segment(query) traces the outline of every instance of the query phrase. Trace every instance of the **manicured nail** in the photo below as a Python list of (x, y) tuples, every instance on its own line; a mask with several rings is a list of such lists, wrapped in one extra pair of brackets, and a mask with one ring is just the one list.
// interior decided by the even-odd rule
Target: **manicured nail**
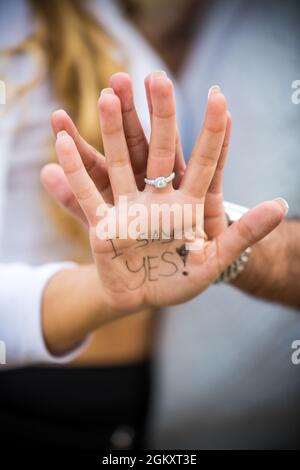
[(285, 213), (285, 215), (287, 214), (289, 210), (289, 206), (286, 200), (282, 198), (276, 198), (275, 201), (280, 204), (283, 209), (284, 209)]
[(221, 90), (220, 86), (216, 85), (212, 85), (214, 86), (211, 86), (208, 92), (208, 100), (212, 94), (219, 93), (221, 92)]
[(158, 70), (153, 72), (152, 71), (151, 78), (156, 78), (167, 77), (167, 73), (164, 71), (162, 70)]
[(64, 130), (60, 131), (57, 133), (57, 139), (61, 139), (67, 137), (68, 135), (68, 133)]
[(103, 90), (102, 88), (100, 95), (109, 94), (114, 94), (114, 90), (111, 88), (104, 88)]

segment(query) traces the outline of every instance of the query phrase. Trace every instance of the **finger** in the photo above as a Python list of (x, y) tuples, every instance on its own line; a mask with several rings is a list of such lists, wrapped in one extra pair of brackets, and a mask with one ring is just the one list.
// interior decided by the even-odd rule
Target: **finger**
[(110, 80), (110, 85), (120, 100), (123, 120), (123, 124), (125, 136), (134, 174), (141, 173), (145, 174), (146, 170), (148, 151), (148, 144), (135, 107), (133, 96), (132, 83), (129, 75), (125, 73), (121, 72), (113, 75)]
[(150, 80), (150, 91), (152, 107), (152, 121), (148, 163), (147, 166), (147, 178), (155, 178), (159, 176), (168, 176), (174, 169), (176, 139), (176, 119), (175, 100), (173, 86), (171, 80), (167, 78), (164, 72), (159, 71), (153, 73)]
[(216, 169), (212, 180), (205, 198), (205, 232), (210, 240), (214, 238), (227, 228), (227, 221), (223, 206), (223, 187), (222, 189), (225, 163), (227, 158), (229, 146), (232, 124), (231, 114), (227, 111), (227, 122), (225, 135), (222, 148)]
[(281, 222), (287, 212), (288, 207), (286, 202), (280, 198), (275, 200), (262, 203), (246, 213), (242, 218), (235, 222), (215, 240), (216, 252), (218, 256), (219, 274), (223, 271), (240, 256), (242, 252), (262, 239), (275, 229)]
[(213, 178), (223, 144), (226, 129), (227, 117), (227, 106), (225, 97), (220, 91), (219, 87), (214, 87), (209, 97), (204, 123), (203, 127), (198, 137), (190, 158), (187, 168), (180, 187), (184, 192), (195, 197), (200, 198), (204, 198)]
[(62, 207), (80, 222), (86, 226), (87, 224), (87, 220), (85, 215), (72, 191), (65, 174), (61, 166), (53, 163), (45, 165), (41, 171), (40, 175), (40, 179), (43, 186), (52, 198)]
[[(177, 189), (179, 186), (186, 169), (186, 165), (185, 161), (181, 142), (180, 133), (177, 126), (176, 133), (176, 137), (175, 160), (175, 164), (174, 169), (175, 173), (174, 186)], [(152, 118), (153, 108), (151, 99), (150, 88), (150, 82), (151, 74), (149, 74), (144, 81), (148, 106), (149, 113), (151, 124), (152, 122)]]
[(107, 166), (111, 185), (115, 200), (116, 201), (120, 195), (131, 195), (136, 194), (137, 188), (131, 164), (124, 132), (121, 110), (121, 105), (119, 99), (111, 88), (105, 88), (102, 92), (98, 102), (100, 122), (105, 153), (107, 161)]
[(89, 144), (86, 141), (81, 135), (70, 117), (64, 110), (57, 110), (52, 115), (52, 119), (51, 119), (53, 130), (56, 136), (59, 131), (65, 130), (73, 139), (76, 145), (86, 169), (98, 188), (100, 192), (105, 191), (110, 185), (109, 179), (106, 166), (105, 157)]
[(179, 129), (177, 127), (176, 136), (176, 143), (175, 160), (175, 164), (174, 169), (175, 173), (174, 188), (179, 188), (182, 179), (186, 170), (186, 164), (184, 158)]
[(97, 222), (97, 211), (100, 205), (106, 205), (101, 195), (97, 189), (94, 183), (88, 174), (84, 166), (81, 158), (73, 139), (68, 135), (66, 131), (62, 131), (57, 134), (56, 148), (59, 160), (66, 176), (69, 184), (81, 208), (84, 212), (90, 224), (93, 225)]

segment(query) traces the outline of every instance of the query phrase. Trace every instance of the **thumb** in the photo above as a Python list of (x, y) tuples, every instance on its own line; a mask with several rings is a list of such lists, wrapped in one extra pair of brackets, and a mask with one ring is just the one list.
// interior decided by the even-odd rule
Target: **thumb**
[(42, 184), (51, 197), (70, 214), (80, 222), (86, 227), (88, 226), (86, 217), (72, 191), (62, 168), (59, 164), (51, 163), (44, 166), (41, 171), (40, 178)]
[(217, 238), (215, 240), (218, 253), (219, 271), (221, 273), (240, 256), (242, 252), (262, 239), (275, 229), (281, 223), (288, 211), (288, 205), (284, 199), (279, 198), (272, 201), (263, 202), (254, 208), (248, 211), (242, 218), (235, 222)]

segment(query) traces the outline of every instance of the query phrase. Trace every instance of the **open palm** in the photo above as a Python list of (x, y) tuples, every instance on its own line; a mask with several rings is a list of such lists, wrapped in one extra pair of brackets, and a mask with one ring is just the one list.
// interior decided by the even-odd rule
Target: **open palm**
[[(57, 142), (57, 153), (66, 178), (78, 204), (68, 195), (69, 201), (80, 220), (84, 218), (88, 221), (91, 245), (101, 284), (110, 304), (131, 311), (146, 305), (159, 306), (175, 304), (186, 301), (206, 289), (230, 263), (234, 261), (243, 250), (265, 236), (279, 223), (283, 216), (283, 209), (275, 202), (266, 202), (249, 212), (238, 222), (227, 228), (222, 203), (222, 174), (228, 146), (231, 120), (227, 110), (226, 99), (217, 88), (210, 96), (203, 125), (186, 168), (183, 157), (176, 122), (175, 100), (172, 83), (165, 75), (158, 73), (147, 79), (146, 88), (151, 120), (151, 137), (148, 145), (137, 117), (131, 94), (124, 94), (125, 75), (112, 77), (111, 88), (103, 91), (98, 103), (105, 156), (95, 155), (93, 149), (84, 142), (68, 118), (60, 114), (53, 118), (55, 131), (67, 130), (59, 135)], [(186, 239), (162, 239), (162, 231), (159, 231), (159, 239), (153, 239), (148, 232), (136, 238), (128, 237), (124, 239), (109, 237), (105, 240), (99, 239), (97, 228), (100, 220), (99, 209), (113, 203), (117, 210), (120, 197), (126, 197), (129, 209), (135, 203), (143, 204), (150, 214), (152, 204), (180, 205), (191, 204), (194, 212), (197, 204), (204, 208), (201, 223), (205, 228), (207, 236), (198, 232), (196, 240), (192, 242)], [(175, 184), (170, 183), (165, 189), (157, 189), (144, 184), (144, 176), (151, 178), (168, 175), (174, 170), (176, 174)]]

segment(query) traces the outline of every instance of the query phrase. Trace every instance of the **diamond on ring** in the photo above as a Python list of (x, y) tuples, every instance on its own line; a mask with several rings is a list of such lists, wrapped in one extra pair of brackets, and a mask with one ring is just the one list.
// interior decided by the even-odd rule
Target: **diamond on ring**
[(152, 179), (148, 178), (144, 178), (144, 182), (149, 185), (156, 187), (158, 189), (162, 189), (166, 187), (167, 187), (168, 183), (169, 183), (175, 178), (175, 174), (173, 171), (169, 176), (165, 177), (164, 176), (160, 176), (156, 178)]

